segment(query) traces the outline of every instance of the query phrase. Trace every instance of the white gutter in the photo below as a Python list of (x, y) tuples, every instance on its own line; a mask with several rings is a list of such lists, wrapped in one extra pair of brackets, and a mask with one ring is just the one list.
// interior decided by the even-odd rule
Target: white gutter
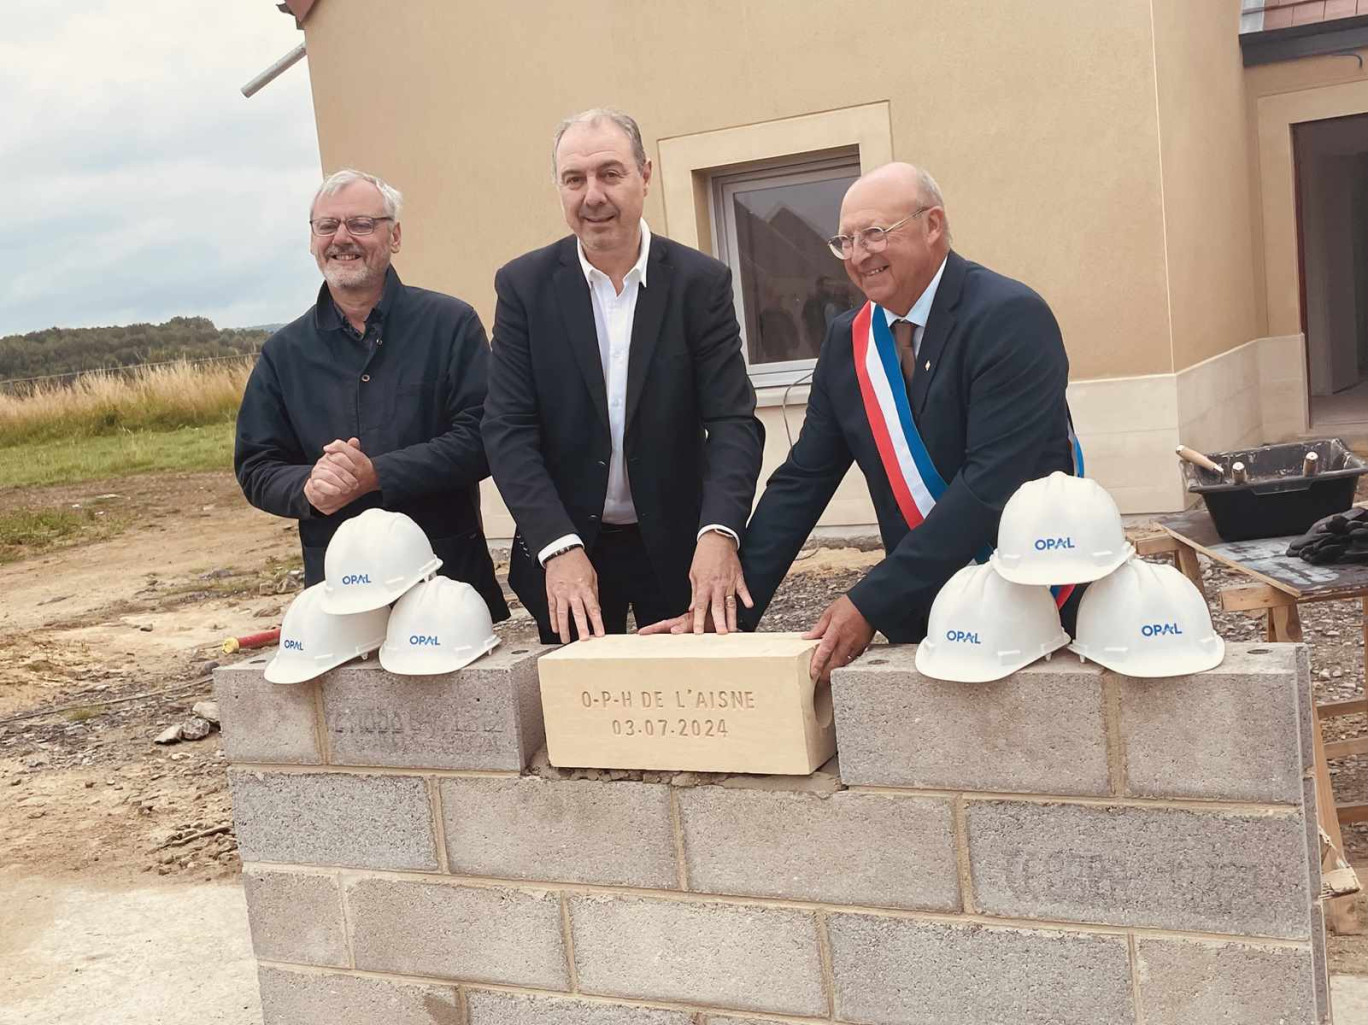
[(243, 96), (249, 98), (295, 64), (306, 55), (306, 45), (302, 43), (240, 88)]

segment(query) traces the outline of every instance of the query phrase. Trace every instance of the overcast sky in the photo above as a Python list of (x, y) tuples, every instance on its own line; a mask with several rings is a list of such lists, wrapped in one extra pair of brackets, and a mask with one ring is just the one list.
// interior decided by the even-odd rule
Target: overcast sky
[(306, 64), (299, 63), (250, 100), (240, 94), (239, 86), (304, 40), (292, 21), (266, 0), (0, 0), (0, 176), (5, 230), (0, 248), (0, 336), (48, 327), (159, 322), (176, 315), (205, 315), (222, 327), (289, 321), (309, 306), (320, 278), (307, 250), (307, 203), (321, 175)]

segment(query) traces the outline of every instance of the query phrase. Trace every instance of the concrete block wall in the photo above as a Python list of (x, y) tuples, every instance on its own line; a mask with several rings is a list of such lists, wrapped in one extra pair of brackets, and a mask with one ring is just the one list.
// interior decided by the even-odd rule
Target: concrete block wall
[(259, 658), (216, 674), (267, 1025), (748, 1025), (826, 1021), (882, 1025), (1266, 1025), (1308, 1025), (1330, 1021), (1320, 920), (1314, 798), (1302, 785), (1309, 761), (1309, 669), (1298, 646), (1232, 645), (1222, 668), (1190, 679), (1143, 681), (1116, 676), (1065, 655), (994, 684), (946, 685), (917, 675), (910, 648), (878, 647), (834, 677), (840, 783), (816, 787), (808, 778), (594, 773), (526, 769), (542, 738), (535, 699), (537, 649), (504, 650), (451, 677), (402, 680), (369, 665), (347, 667), (303, 688), (271, 687)]

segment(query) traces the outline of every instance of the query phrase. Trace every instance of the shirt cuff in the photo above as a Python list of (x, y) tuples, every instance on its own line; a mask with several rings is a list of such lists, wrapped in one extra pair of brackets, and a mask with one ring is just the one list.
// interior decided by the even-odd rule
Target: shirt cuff
[(550, 555), (570, 545), (578, 545), (583, 547), (583, 542), (577, 534), (571, 533), (560, 537), (554, 540), (542, 549), (538, 554), (538, 562), (544, 567), (547, 560)]
[(739, 547), (739, 537), (735, 531), (725, 525), (717, 524), (709, 524), (700, 529), (695, 540), (701, 540), (705, 533), (713, 532), (717, 532), (722, 534), (731, 539)]

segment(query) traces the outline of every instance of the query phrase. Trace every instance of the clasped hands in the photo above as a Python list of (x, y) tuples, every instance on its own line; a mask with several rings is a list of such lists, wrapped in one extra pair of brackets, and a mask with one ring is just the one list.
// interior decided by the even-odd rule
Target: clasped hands
[(361, 450), (359, 440), (354, 437), (345, 441), (335, 440), (324, 447), (324, 455), (315, 463), (304, 486), (304, 496), (316, 510), (325, 515), (331, 515), (363, 495), (379, 489), (378, 477), (370, 458)]
[[(754, 606), (742, 574), (735, 541), (719, 531), (709, 531), (698, 540), (690, 572), (692, 595), (689, 613), (639, 631), (643, 633), (687, 632), (703, 633), (708, 628), (724, 634), (737, 629), (737, 599), (749, 607)], [(584, 549), (577, 547), (548, 561), (546, 565), (546, 592), (550, 619), (563, 644), (571, 642), (570, 622), (573, 618), (579, 638), (600, 637), (605, 634), (598, 597), (596, 572)]]

